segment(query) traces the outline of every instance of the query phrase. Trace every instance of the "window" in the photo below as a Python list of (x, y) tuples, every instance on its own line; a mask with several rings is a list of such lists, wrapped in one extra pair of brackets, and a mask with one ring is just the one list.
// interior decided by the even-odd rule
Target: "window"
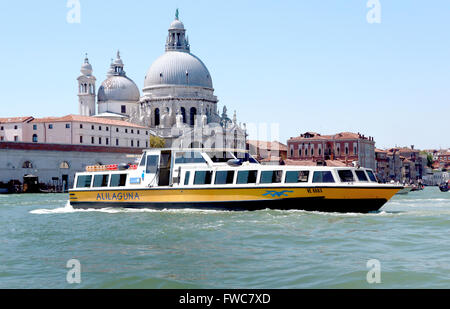
[(377, 180), (375, 176), (371, 170), (366, 170), (367, 174), (368, 174), (369, 178), (372, 182), (377, 182)]
[(79, 188), (89, 188), (91, 185), (92, 175), (82, 175), (77, 177), (77, 183), (76, 187)]
[(281, 181), (281, 179), (282, 171), (263, 171), (262, 170), (261, 175), (260, 183), (280, 183)]
[(83, 129), (83, 124), (81, 124), (79, 125), (80, 129)]
[(119, 128), (116, 128), (116, 132), (119, 132)]
[(215, 184), (232, 184), (234, 179), (234, 171), (216, 171), (215, 180)]
[(25, 161), (22, 166), (22, 168), (33, 168), (33, 164), (29, 161)]
[(128, 129), (126, 127), (125, 132), (126, 133), (128, 133)]
[(99, 137), (99, 145), (103, 144), (102, 143), (102, 139), (103, 138)]
[(103, 130), (102, 129), (101, 125), (100, 127), (99, 125), (99, 131)]
[(135, 133), (134, 132), (133, 128), (132, 130), (131, 128), (131, 134)]
[(0, 130), (2, 130), (3, 132), (4, 128), (3, 125), (2, 127), (1, 125)]
[(125, 105), (121, 105), (121, 113), (124, 114), (126, 113), (126, 106)]
[(185, 172), (184, 185), (188, 185), (189, 184), (190, 172), (191, 171), (187, 171)]
[(340, 170), (339, 169), (338, 174), (340, 178), (341, 182), (353, 182), (354, 180), (353, 174), (351, 170)]
[(192, 107), (190, 110), (190, 124), (192, 127), (195, 123), (195, 118), (197, 114), (197, 111), (195, 107)]
[(302, 155), (302, 150), (300, 147), (298, 150), (298, 156), (301, 157)]
[(154, 114), (154, 125), (156, 126), (160, 125), (160, 112), (158, 108), (156, 108)]
[(309, 171), (288, 171), (286, 172), (285, 183), (293, 183), (308, 182)]
[(239, 184), (243, 184), (256, 183), (258, 170), (251, 170), (249, 171), (239, 171), (237, 176), (237, 180), (236, 183)]
[(135, 146), (134, 145), (134, 141), (132, 139), (131, 141), (131, 147)]
[(37, 130), (37, 125), (33, 125), (33, 130)]
[(107, 187), (108, 185), (109, 175), (107, 174), (103, 175), (95, 175), (94, 177), (93, 186), (91, 187)]
[(222, 162), (223, 163), (228, 161), (231, 159), (235, 159), (235, 158), (232, 153), (224, 151), (220, 152), (219, 151), (215, 152), (208, 152), (207, 154), (214, 163), (218, 163)]
[(95, 137), (91, 137), (91, 143), (94, 144), (95, 143), (94, 138)]
[(93, 126), (92, 124), (91, 129), (94, 130), (94, 125)]
[(145, 134), (148, 135), (148, 131), (145, 131)]
[(139, 135), (140, 134), (140, 130), (137, 130), (137, 134)]
[(158, 161), (159, 157), (158, 155), (149, 155), (147, 156), (146, 169), (146, 173), (156, 173), (158, 165)]
[(18, 136), (14, 136), (14, 140), (15, 142), (19, 141), (19, 137)]
[(69, 169), (69, 163), (67, 161), (63, 161), (63, 163), (62, 161), (59, 167), (61, 169)]
[(109, 127), (106, 127), (106, 131), (109, 131)]
[(33, 142), (36, 143), (38, 142), (38, 136), (35, 134), (33, 134), (32, 139)]
[(146, 146), (144, 147), (148, 148), (148, 141), (146, 141)]
[(175, 164), (179, 164), (196, 163), (206, 163), (205, 159), (202, 156), (200, 152), (177, 152), (175, 158)]
[(140, 141), (138, 139), (137, 143), (137, 147), (140, 147)]
[(356, 170), (355, 172), (357, 177), (359, 181), (368, 181), (368, 179), (365, 173), (363, 172), (365, 171), (360, 170)]
[(17, 124), (16, 126), (15, 124), (14, 129), (17, 130), (18, 128)]
[(65, 128), (68, 129), (70, 128), (70, 124), (65, 124)]
[(84, 143), (83, 142), (83, 136), (80, 136), (80, 144)]
[(313, 178), (312, 182), (315, 183), (334, 183), (335, 181), (333, 176), (331, 172), (329, 171), (317, 171), (313, 173)]
[(314, 156), (314, 145), (311, 149), (311, 156)]
[(112, 174), (111, 176), (110, 187), (121, 187), (125, 186), (127, 177), (127, 174)]
[(48, 127), (48, 129), (53, 129), (53, 124), (49, 124)]
[(106, 138), (106, 142), (105, 140), (106, 145), (109, 145), (109, 138)]
[(116, 139), (116, 146), (119, 146), (119, 139)]
[(197, 171), (196, 173), (195, 171), (194, 181), (194, 185), (200, 185), (211, 184), (212, 176), (212, 171)]

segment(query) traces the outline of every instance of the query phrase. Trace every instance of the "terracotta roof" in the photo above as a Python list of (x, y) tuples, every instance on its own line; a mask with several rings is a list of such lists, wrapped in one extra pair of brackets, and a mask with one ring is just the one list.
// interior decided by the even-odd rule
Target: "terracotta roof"
[[(306, 133), (299, 136), (297, 137), (293, 137), (289, 140), (305, 140), (309, 141), (314, 140), (333, 140), (352, 139), (363, 139), (363, 136), (357, 133), (347, 132), (343, 132), (332, 135), (321, 135), (317, 133), (310, 132), (306, 132)], [(314, 134), (314, 136), (309, 138), (302, 136), (302, 135), (306, 135), (304, 134)], [(369, 139), (365, 135), (364, 139)]]
[(388, 153), (388, 151), (387, 150), (383, 150), (381, 149), (375, 148), (375, 152), (384, 153)]
[(269, 142), (265, 141), (251, 140), (247, 140), (247, 144), (251, 145), (257, 148), (269, 150), (274, 150), (287, 151), (287, 145), (285, 145), (277, 141)]
[(33, 117), (29, 116), (25, 116), (27, 117), (14, 117), (4, 118), (0, 118), (0, 123), (16, 123), (20, 122), (20, 123), (28, 121), (33, 119)]
[(120, 120), (116, 120), (91, 116), (71, 115), (61, 117), (50, 117), (33, 119), (32, 123), (33, 122), (39, 123), (60, 122), (83, 122), (99, 124), (110, 125), (120, 126), (133, 127), (147, 129), (147, 127)]

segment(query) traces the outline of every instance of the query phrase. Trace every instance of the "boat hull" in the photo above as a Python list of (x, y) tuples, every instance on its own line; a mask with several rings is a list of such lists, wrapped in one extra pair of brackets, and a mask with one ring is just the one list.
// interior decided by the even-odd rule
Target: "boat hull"
[(315, 187), (303, 188), (294, 188), (288, 187), (276, 189), (272, 188), (220, 189), (156, 189), (91, 191), (70, 191), (70, 203), (75, 208), (87, 209), (110, 208), (145, 208), (162, 210), (163, 209), (180, 209), (231, 210), (229, 211), (271, 209), (290, 210), (294, 209), (299, 210), (327, 212), (343, 212), (365, 213), (378, 211), (401, 187), (381, 188), (350, 188), (334, 187), (319, 188)]

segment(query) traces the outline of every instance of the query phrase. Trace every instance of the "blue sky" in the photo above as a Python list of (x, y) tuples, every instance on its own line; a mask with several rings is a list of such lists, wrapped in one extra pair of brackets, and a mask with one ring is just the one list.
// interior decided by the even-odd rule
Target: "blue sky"
[(249, 123), (278, 123), (281, 142), (307, 131), (329, 134), (345, 131), (359, 132), (375, 138), (377, 147), (414, 145), (418, 148), (449, 147), (450, 109), (450, 1), (381, 0), (381, 23), (368, 23), (366, 16), (370, 10), (367, 6), (368, 0), (240, 1), (171, 0), (159, 1), (79, 0), (81, 7), (81, 23), (67, 23), (67, 0), (19, 1), (3, 2), (0, 12), (2, 74), (0, 88), (2, 95), (0, 117), (30, 115), (37, 117), (65, 115), (78, 112), (77, 77), (86, 51), (97, 78), (97, 88), (104, 79), (111, 59), (120, 48), (127, 74), (142, 89), (145, 75), (152, 62), (163, 53), (167, 30), (178, 7), (189, 36), (192, 52), (206, 64), (212, 76), (220, 110), (226, 105), (230, 115), (237, 109), (238, 121)]

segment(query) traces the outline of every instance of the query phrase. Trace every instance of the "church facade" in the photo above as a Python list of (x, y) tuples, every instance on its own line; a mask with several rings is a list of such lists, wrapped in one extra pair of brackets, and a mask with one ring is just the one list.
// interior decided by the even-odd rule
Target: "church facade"
[(137, 86), (126, 74), (124, 70), (124, 64), (119, 52), (112, 63), (105, 79), (100, 86), (97, 95), (95, 91), (96, 78), (92, 74), (93, 70), (87, 56), (81, 68), (81, 74), (78, 78), (79, 92), (79, 110), (81, 115), (100, 117), (125, 121), (150, 128), (155, 133), (166, 140), (166, 147), (187, 148), (225, 148), (246, 149), (246, 129), (245, 124), (238, 124), (235, 111), (230, 119), (226, 107), (219, 113), (218, 100), (214, 93), (212, 78), (206, 66), (198, 57), (191, 53), (189, 41), (184, 24), (179, 20), (177, 11), (175, 20), (170, 24), (165, 45), (165, 51), (148, 69), (141, 94)]

